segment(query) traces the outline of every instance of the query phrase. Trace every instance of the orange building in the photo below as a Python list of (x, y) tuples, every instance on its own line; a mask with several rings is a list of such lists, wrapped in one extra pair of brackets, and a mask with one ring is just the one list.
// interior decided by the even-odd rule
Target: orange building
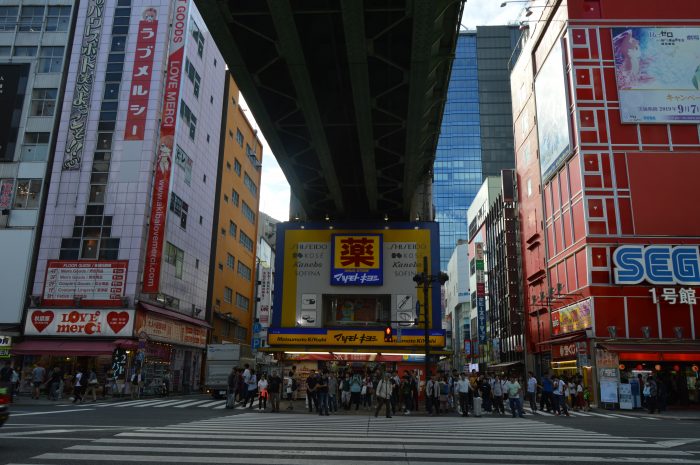
[(226, 89), (221, 146), (217, 184), (216, 216), (214, 222), (216, 227), (212, 242), (212, 254), (208, 298), (209, 320), (212, 324), (211, 343), (229, 342), (233, 343), (250, 344), (255, 310), (255, 271), (262, 154), (262, 145), (239, 103), (240, 95), (238, 87), (229, 73)]

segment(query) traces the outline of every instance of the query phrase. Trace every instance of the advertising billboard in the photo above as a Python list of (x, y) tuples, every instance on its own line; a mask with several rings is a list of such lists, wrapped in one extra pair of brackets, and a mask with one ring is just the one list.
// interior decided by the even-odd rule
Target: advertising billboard
[(475, 245), (476, 288), (477, 306), (477, 324), (479, 344), (487, 344), (487, 329), (486, 325), (487, 319), (485, 299), (486, 295), (485, 290), (485, 279), (484, 256), (484, 244), (478, 241)]
[(106, 306), (118, 306), (122, 305), (121, 297), (124, 296), (128, 266), (128, 260), (112, 261), (82, 261), (48, 260), (47, 265), (46, 278), (44, 284), (43, 302), (47, 305), (73, 305), (76, 298), (82, 299), (83, 305)]
[(570, 150), (570, 134), (568, 104), (566, 85), (566, 78), (561, 40), (558, 40), (536, 76), (535, 81), (535, 89), (538, 139), (539, 143), (541, 176), (544, 183), (549, 178), (566, 158)]
[(612, 29), (616, 79), (620, 105), (622, 123), (660, 123), (697, 124), (700, 120), (700, 27), (626, 27)]
[(157, 153), (151, 203), (150, 222), (148, 232), (142, 291), (146, 293), (158, 293), (160, 286), (160, 275), (163, 250), (173, 157), (174, 143), (181, 79), (184, 63), (184, 42), (188, 21), (188, 0), (177, 0), (174, 7), (166, 73), (166, 78), (160, 126), (160, 136), (157, 145)]
[[(421, 322), (428, 303), (428, 327), (432, 331), (428, 341), (436, 346), (444, 346), (444, 332), (441, 321), (440, 286), (437, 280), (429, 287), (428, 302), (424, 301), (422, 285), (417, 287), (412, 278), (423, 271), (424, 256), (428, 261), (428, 273), (434, 275), (439, 272), (439, 232), (437, 223), (336, 224), (330, 229), (328, 224), (290, 222), (278, 224), (274, 301), (268, 338), (269, 345), (359, 346), (393, 346), (402, 347), (419, 346), (424, 343), (424, 331), (422, 323), (415, 325), (415, 320), (419, 315)], [(401, 339), (394, 337), (392, 341), (384, 342), (383, 329), (388, 324), (401, 329)]]
[(586, 299), (552, 312), (551, 316), (552, 320), (552, 335), (560, 335), (586, 329), (592, 327), (592, 322), (591, 299)]
[(43, 336), (100, 337), (129, 337), (133, 336), (134, 318), (135, 310), (115, 309), (50, 309), (30, 309), (27, 314), (24, 331), (24, 335)]
[(15, 110), (21, 110), (24, 100), (24, 95), (26, 87), (29, 70), (29, 64), (2, 64), (0, 67), (0, 107), (2, 110), (0, 113), (0, 160), (12, 161), (14, 157), (14, 150), (16, 145), (19, 119), (16, 117)]

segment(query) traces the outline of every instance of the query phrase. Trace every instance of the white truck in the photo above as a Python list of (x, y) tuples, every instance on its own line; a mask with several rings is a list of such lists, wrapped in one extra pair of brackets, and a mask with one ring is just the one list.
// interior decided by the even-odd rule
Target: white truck
[(228, 383), (228, 378), (232, 368), (241, 364), (241, 348), (240, 344), (209, 344), (207, 347), (207, 353), (205, 369), (205, 388), (215, 398), (225, 398), (227, 393)]

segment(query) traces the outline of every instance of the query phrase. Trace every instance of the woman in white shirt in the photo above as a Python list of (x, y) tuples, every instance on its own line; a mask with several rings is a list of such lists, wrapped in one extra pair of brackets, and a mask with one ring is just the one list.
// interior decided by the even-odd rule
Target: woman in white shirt
[(266, 406), (267, 399), (269, 394), (267, 389), (268, 385), (267, 376), (264, 374), (262, 374), (260, 379), (257, 384), (259, 396), (259, 404), (258, 408), (265, 410)]

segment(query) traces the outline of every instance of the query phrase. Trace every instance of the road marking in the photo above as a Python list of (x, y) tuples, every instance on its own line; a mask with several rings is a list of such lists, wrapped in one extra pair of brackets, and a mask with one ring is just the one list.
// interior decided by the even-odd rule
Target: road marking
[(631, 416), (627, 415), (616, 414), (610, 413), (609, 416), (620, 418), (629, 419), (636, 419), (640, 417)]
[(178, 401), (173, 401), (165, 403), (153, 404), (149, 405), (152, 407), (160, 408), (167, 407), (171, 407), (176, 406), (182, 404), (186, 404), (190, 402), (189, 400), (181, 401), (183, 400), (176, 400)]
[(678, 439), (662, 441), (655, 442), (662, 447), (671, 448), (676, 447), (695, 442), (699, 442), (700, 439), (690, 438), (682, 438)]
[(206, 407), (210, 407), (214, 405), (217, 405), (222, 401), (218, 400), (216, 401), (211, 402), (201, 405), (198, 406), (201, 408)]
[(189, 402), (181, 405), (177, 405), (174, 407), (179, 408), (183, 408), (205, 403), (210, 401), (208, 400), (199, 400), (201, 401)]
[(16, 414), (11, 414), (12, 417), (23, 416), (37, 415), (56, 414), (62, 414), (72, 412), (80, 412), (94, 410), (96, 410), (92, 408), (82, 408), (84, 409), (64, 410), (56, 411), (40, 412), (24, 413)]

